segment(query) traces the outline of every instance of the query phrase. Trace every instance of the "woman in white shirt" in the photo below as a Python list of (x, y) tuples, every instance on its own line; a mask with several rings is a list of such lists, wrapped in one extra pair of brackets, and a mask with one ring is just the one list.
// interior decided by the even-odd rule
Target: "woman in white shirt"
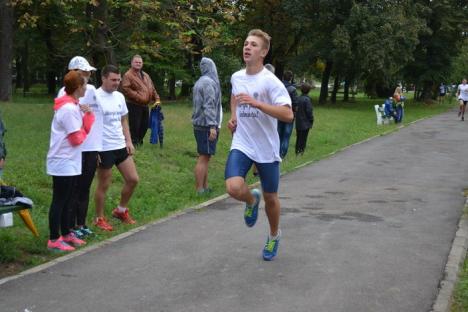
[(85, 244), (85, 241), (79, 239), (69, 230), (70, 219), (68, 206), (70, 203), (73, 187), (77, 181), (77, 177), (81, 174), (81, 145), (90, 131), (94, 120), (94, 114), (88, 109), (80, 110), (78, 103), (78, 99), (84, 95), (86, 90), (86, 79), (79, 73), (75, 71), (71, 71), (64, 77), (65, 95), (55, 99), (54, 104), (54, 116), (52, 121), (50, 142), (46, 165), (47, 165), (47, 174), (52, 176), (53, 180), (53, 194), (52, 201), (49, 212), (49, 222), (50, 238), (48, 242), (48, 250), (61, 252), (74, 250), (74, 246), (79, 246)]

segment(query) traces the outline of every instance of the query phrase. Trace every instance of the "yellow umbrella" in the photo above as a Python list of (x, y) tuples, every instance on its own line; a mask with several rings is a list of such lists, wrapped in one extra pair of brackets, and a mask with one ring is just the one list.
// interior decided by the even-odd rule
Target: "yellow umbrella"
[(38, 238), (39, 234), (36, 228), (28, 209), (22, 209), (24, 210), (19, 210), (18, 212), (26, 226), (30, 229), (33, 234), (34, 235)]

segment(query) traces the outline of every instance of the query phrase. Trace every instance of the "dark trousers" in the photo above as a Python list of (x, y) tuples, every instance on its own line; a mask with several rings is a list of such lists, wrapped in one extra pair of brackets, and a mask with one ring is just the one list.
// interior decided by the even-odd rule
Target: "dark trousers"
[(404, 113), (403, 106), (401, 104), (397, 104), (396, 107), (396, 113), (395, 122), (398, 123), (402, 122), (403, 117)]
[(306, 147), (307, 140), (309, 131), (311, 129), (307, 129), (305, 130), (296, 130), (296, 132), (297, 136), (295, 149), (296, 155), (298, 154), (302, 154), (304, 151)]
[(71, 219), (70, 229), (78, 225), (81, 226), (86, 225), (86, 219), (88, 210), (90, 190), (91, 185), (96, 172), (98, 152), (82, 152), (82, 174), (77, 177), (77, 181), (72, 196)]
[(289, 123), (283, 122), (278, 120), (278, 131), (280, 142), (280, 157), (283, 158), (285, 157), (288, 151), (289, 146), (289, 142), (293, 129), (294, 124), (293, 122)]
[(50, 239), (54, 240), (60, 237), (60, 233), (63, 235), (67, 235), (70, 231), (69, 224), (70, 226), (70, 203), (73, 190), (77, 181), (77, 176), (53, 176), (53, 191), (52, 202), (49, 211), (49, 221)]
[(149, 113), (148, 106), (142, 106), (127, 102), (129, 126), (132, 142), (135, 145), (139, 145), (143, 144), (143, 140), (146, 134), (149, 124)]

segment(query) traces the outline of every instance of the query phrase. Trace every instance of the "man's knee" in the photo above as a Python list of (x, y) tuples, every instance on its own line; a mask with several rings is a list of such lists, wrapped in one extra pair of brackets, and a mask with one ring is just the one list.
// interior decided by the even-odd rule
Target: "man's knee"
[(226, 190), (229, 195), (235, 198), (241, 195), (243, 190), (244, 185), (244, 181), (242, 178), (238, 177), (234, 177), (226, 180), (225, 185), (226, 183)]
[(133, 174), (128, 176), (125, 180), (126, 184), (133, 187), (137, 187), (136, 186), (139, 182), (139, 177), (137, 173), (136, 172)]
[(209, 161), (211, 157), (211, 155), (201, 154), (199, 154), (198, 158), (198, 162), (204, 164), (208, 164)]
[(279, 201), (278, 193), (270, 193), (264, 192), (263, 195), (266, 207), (267, 206), (274, 205), (280, 202)]

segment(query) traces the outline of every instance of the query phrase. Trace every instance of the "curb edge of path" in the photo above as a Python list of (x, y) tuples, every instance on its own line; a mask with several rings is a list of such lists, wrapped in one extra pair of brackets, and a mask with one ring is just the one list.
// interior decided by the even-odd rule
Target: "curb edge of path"
[(458, 228), (456, 232), (444, 271), (444, 276), (439, 285), (439, 291), (433, 306), (431, 312), (451, 312), (452, 295), (456, 284), (458, 280), (458, 275), (464, 263), (466, 256), (468, 244), (468, 216), (466, 213), (468, 210), (468, 190), (465, 190), (465, 203), (463, 213), (458, 224)]
[(70, 253), (51, 260), (47, 262), (21, 272), (17, 274), (0, 279), (0, 285), (4, 284), (10, 281), (45, 270), (59, 263), (64, 262), (92, 251), (114, 243), (157, 224), (163, 223), (194, 211), (200, 210), (212, 204), (230, 197), (228, 194), (224, 194), (217, 197), (213, 198), (198, 205), (194, 206), (175, 212), (164, 218), (148, 223), (112, 237), (105, 240)]

